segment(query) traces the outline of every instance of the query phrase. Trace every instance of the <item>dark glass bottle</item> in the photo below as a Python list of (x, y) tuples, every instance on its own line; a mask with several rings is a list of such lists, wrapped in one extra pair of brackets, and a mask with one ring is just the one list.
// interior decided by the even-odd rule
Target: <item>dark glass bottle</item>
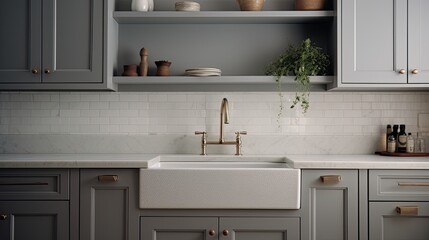
[(407, 136), (406, 132), (405, 131), (405, 125), (403, 124), (400, 125), (400, 130), (398, 134), (398, 145), (397, 143), (398, 152), (406, 152)]
[(392, 136), (393, 131), (392, 127), (389, 123), (389, 125), (387, 125), (386, 136), (386, 152), (388, 148), (388, 140), (390, 136), (391, 134)]
[[(396, 141), (397, 143), (398, 137), (398, 125), (393, 125), (393, 130), (392, 134), (394, 138)], [(397, 151), (397, 147), (398, 145), (396, 142), (396, 147), (395, 152)]]

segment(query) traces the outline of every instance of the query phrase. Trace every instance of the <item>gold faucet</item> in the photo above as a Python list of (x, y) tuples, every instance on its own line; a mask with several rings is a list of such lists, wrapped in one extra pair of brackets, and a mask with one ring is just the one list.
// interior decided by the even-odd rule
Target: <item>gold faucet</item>
[(243, 131), (235, 132), (236, 136), (236, 137), (235, 141), (225, 141), (224, 136), (224, 124), (229, 124), (229, 111), (228, 100), (224, 97), (221, 104), (220, 113), (220, 132), (219, 141), (207, 141), (207, 132), (203, 131), (196, 131), (195, 134), (198, 135), (202, 135), (201, 142), (201, 155), (206, 155), (207, 145), (235, 145), (236, 147), (236, 154), (234, 155), (242, 155), (241, 150), (242, 141), (241, 139), (241, 135), (247, 135), (247, 131)]

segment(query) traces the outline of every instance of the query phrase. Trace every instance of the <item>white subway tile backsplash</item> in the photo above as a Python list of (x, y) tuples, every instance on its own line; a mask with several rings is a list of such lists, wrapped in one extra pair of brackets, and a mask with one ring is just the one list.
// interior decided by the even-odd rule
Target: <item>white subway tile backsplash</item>
[(274, 92), (261, 93), (119, 93), (68, 92), (0, 92), (0, 134), (29, 134), (46, 133), (91, 134), (179, 134), (192, 135), (195, 130), (208, 130), (211, 136), (218, 135), (219, 127), (220, 104), (223, 97), (228, 97), (230, 110), (230, 124), (225, 126), (226, 132), (231, 133), (240, 130), (246, 130), (252, 135), (294, 135), (311, 136), (376, 135), (385, 131), (385, 124), (407, 124), (407, 131), (417, 131), (418, 114), (426, 112), (429, 107), (429, 93), (383, 93), (351, 92), (346, 93), (318, 92), (310, 93), (310, 108), (306, 114), (302, 113), (300, 107), (290, 109), (291, 102), (294, 98), (295, 93), (283, 93), (284, 110), (278, 118), (280, 102), (278, 94)]

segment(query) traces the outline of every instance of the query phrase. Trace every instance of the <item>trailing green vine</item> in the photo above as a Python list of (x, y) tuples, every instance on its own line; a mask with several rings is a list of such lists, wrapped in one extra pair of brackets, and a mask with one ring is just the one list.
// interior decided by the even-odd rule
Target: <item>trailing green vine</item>
[(308, 37), (298, 47), (291, 45), (289, 47), (284, 54), (281, 55), (274, 61), (267, 66), (266, 74), (269, 75), (275, 76), (275, 80), (277, 84), (277, 89), (280, 99), (280, 110), (278, 114), (278, 119), (280, 118), (284, 109), (282, 89), (281, 88), (281, 77), (294, 75), (295, 76), (294, 80), (297, 86), (295, 97), (290, 108), (293, 108), (299, 105), (304, 113), (306, 113), (310, 106), (309, 97), (311, 87), (310, 80), (310, 76), (321, 75), (325, 75), (327, 72), (327, 68), (329, 65), (329, 57), (321, 48), (314, 45)]

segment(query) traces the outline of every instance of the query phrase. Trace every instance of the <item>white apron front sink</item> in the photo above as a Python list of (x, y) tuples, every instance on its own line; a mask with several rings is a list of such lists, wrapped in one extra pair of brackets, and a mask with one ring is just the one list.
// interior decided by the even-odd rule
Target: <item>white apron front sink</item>
[(180, 161), (171, 157), (165, 159), (161, 158), (161, 162), (140, 171), (140, 208), (147, 209), (300, 209), (300, 170), (288, 168), (284, 158), (258, 157), (256, 161), (254, 157), (240, 157), (238, 162), (234, 157), (225, 158), (221, 157), (212, 158), (204, 157), (190, 157), (186, 163), (180, 156)]

